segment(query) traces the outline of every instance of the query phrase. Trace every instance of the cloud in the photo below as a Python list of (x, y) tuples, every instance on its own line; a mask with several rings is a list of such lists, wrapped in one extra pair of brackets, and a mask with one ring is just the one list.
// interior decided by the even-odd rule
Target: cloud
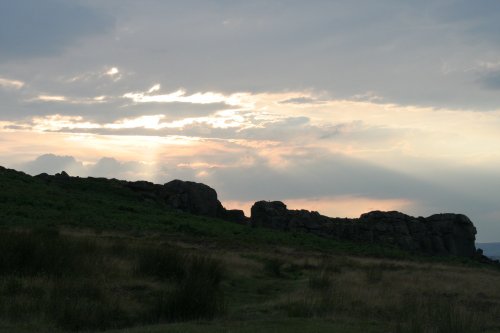
[(118, 75), (119, 75), (120, 72), (117, 67), (113, 67), (111, 68), (107, 71), (106, 72), (105, 74), (112, 77)]
[(24, 87), (25, 83), (19, 80), (13, 80), (0, 77), (0, 88), (15, 89), (20, 89)]
[(42, 173), (54, 174), (64, 171), (73, 176), (80, 176), (84, 177), (88, 176), (114, 178), (134, 180), (138, 180), (145, 176), (152, 176), (143, 174), (146, 165), (133, 161), (124, 162), (108, 157), (101, 158), (95, 162), (88, 162), (84, 163), (76, 160), (73, 156), (61, 156), (53, 154), (44, 154), (31, 161), (17, 165), (20, 169), (30, 174), (35, 175)]
[(36, 99), (40, 101), (47, 102), (64, 102), (68, 100), (65, 96), (49, 95), (39, 95)]
[(147, 93), (127, 93), (123, 95), (124, 98), (128, 98), (137, 103), (168, 103), (177, 102), (181, 103), (204, 104), (224, 103), (231, 106), (239, 106), (241, 102), (239, 96), (244, 94), (239, 94), (230, 96), (226, 96), (220, 93), (208, 92), (201, 92), (188, 95), (186, 91), (182, 89), (176, 91), (168, 94), (158, 95), (152, 95), (152, 93), (160, 91), (160, 85), (157, 84), (150, 88)]
[(63, 51), (65, 47), (83, 37), (108, 31), (113, 25), (112, 19), (96, 10), (73, 2), (54, 0), (39, 1), (35, 0), (19, 0), (15, 1), (0, 1), (0, 46), (0, 60), (10, 60), (22, 58), (28, 58), (58, 54)]
[(46, 154), (38, 157), (33, 161), (28, 162), (21, 166), (22, 170), (30, 174), (35, 175), (42, 173), (48, 173), (53, 174), (58, 173), (62, 171), (66, 171), (70, 174), (81, 175), (85, 169), (82, 163), (77, 161), (74, 157), (70, 156), (60, 156), (53, 154)]
[(138, 162), (122, 162), (110, 157), (104, 157), (99, 159), (95, 164), (88, 166), (88, 171), (91, 176), (100, 177), (114, 178), (125, 179), (131, 179), (140, 178), (144, 169), (145, 165)]
[[(356, 96), (381, 99), (388, 103), (411, 105), (489, 110), (498, 108), (500, 96), (480, 85), (475, 84), (475, 73), (467, 70), (479, 61), (490, 61), (499, 52), (498, 33), (500, 18), (497, 4), (489, 0), (474, 4), (461, 0), (446, 0), (397, 3), (391, 0), (346, 2), (317, 0), (312, 5), (295, 1), (291, 3), (256, 1), (251, 5), (240, 0), (229, 3), (196, 1), (169, 3), (147, 0), (140, 5), (131, 1), (84, 2), (89, 6), (59, 0), (2, 2), (0, 31), (9, 31), (3, 38), (13, 38), (0, 52), (23, 53), (24, 64), (10, 70), (9, 76), (37, 80), (44, 90), (67, 96), (70, 89), (87, 96), (126, 96), (130, 101), (148, 103), (177, 100), (186, 103), (214, 100), (226, 103), (223, 97), (209, 94), (221, 94), (227, 97), (236, 92), (321, 91), (335, 99), (347, 99)], [(96, 68), (102, 68), (101, 75), (116, 69), (118, 73), (104, 77), (114, 85), (105, 86), (102, 82), (75, 80), (73, 88), (51, 82), (50, 78), (68, 76), (67, 68), (76, 73), (67, 79), (76, 78)], [(140, 91), (143, 86), (154, 87), (158, 82), (167, 93)], [(29, 12), (41, 13), (36, 20), (28, 20)], [(75, 42), (86, 36), (100, 36), (81, 43)], [(60, 52), (72, 44), (71, 51), (66, 56)], [(291, 98), (287, 104), (310, 101)], [(442, 71), (444, 63), (454, 71)], [(46, 17), (50, 24), (36, 22)], [(115, 25), (110, 16), (116, 17), (116, 29), (110, 29)], [(179, 86), (192, 93), (180, 93)], [(375, 92), (374, 96), (366, 96), (366, 92)], [(10, 60), (20, 59), (8, 54)], [(48, 56), (39, 61), (39, 55)]]
[(286, 100), (280, 101), (277, 103), (284, 104), (310, 104), (320, 104), (324, 102), (322, 101), (308, 97), (297, 97), (295, 98), (291, 98)]
[(106, 66), (96, 71), (90, 71), (84, 72), (69, 76), (65, 75), (61, 81), (64, 83), (69, 83), (74, 85), (77, 83), (89, 83), (95, 85), (96, 82), (100, 82), (99, 86), (102, 88), (102, 83), (103, 79), (111, 79), (115, 83), (122, 79), (125, 73), (122, 73), (118, 68), (114, 66), (110, 67)]

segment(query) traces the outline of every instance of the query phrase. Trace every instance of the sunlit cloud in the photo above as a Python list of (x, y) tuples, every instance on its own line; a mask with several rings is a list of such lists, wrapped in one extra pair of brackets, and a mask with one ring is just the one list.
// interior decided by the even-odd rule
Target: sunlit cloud
[(110, 78), (114, 82), (120, 81), (123, 77), (123, 72), (117, 67), (114, 66), (110, 67), (106, 67), (96, 70), (79, 73), (75, 75), (68, 77), (62, 77), (61, 80), (67, 83), (89, 83), (105, 79), (109, 80)]
[(175, 102), (186, 103), (201, 104), (224, 103), (233, 106), (245, 106), (244, 99), (248, 94), (244, 93), (238, 93), (227, 96), (223, 94), (214, 92), (200, 92), (188, 95), (185, 89), (180, 89), (174, 92), (168, 94), (152, 95), (151, 94), (160, 90), (160, 85), (156, 84), (145, 93), (141, 92), (132, 92), (124, 94), (123, 97), (131, 100), (137, 103), (171, 103)]
[(110, 78), (115, 82), (116, 82), (122, 79), (122, 74), (120, 70), (116, 67), (110, 67), (104, 74), (104, 75)]
[(67, 98), (65, 96), (53, 95), (39, 95), (37, 98), (37, 100), (45, 102), (63, 102), (67, 101)]
[(163, 127), (159, 122), (166, 116), (162, 115), (153, 115), (151, 116), (143, 116), (131, 119), (124, 119), (114, 123), (110, 124), (106, 124), (101, 127), (105, 128), (116, 129), (139, 128), (154, 129), (159, 129)]
[(16, 89), (20, 89), (24, 87), (25, 85), (26, 84), (22, 81), (18, 80), (14, 80), (1, 77), (0, 78), (0, 86), (1, 88)]
[(161, 86), (160, 84), (155, 84), (155, 85), (151, 87), (148, 91), (149, 95), (150, 94), (154, 92), (156, 92), (160, 90)]
[(180, 168), (200, 169), (220, 168), (223, 168), (228, 166), (223, 164), (218, 164), (202, 162), (194, 162), (192, 163), (181, 163), (177, 164), (177, 167)]
[(71, 97), (60, 95), (46, 95), (42, 94), (33, 99), (28, 100), (31, 102), (36, 101), (41, 102), (58, 103), (62, 103), (78, 105), (78, 104), (83, 105), (95, 104), (99, 104), (107, 102), (109, 96), (98, 96), (90, 98), (79, 98)]
[(81, 116), (73, 116), (51, 115), (53, 116), (41, 117), (37, 117), (33, 118), (32, 123), (32, 129), (35, 131), (57, 131), (63, 129), (89, 129), (98, 128), (100, 125), (93, 123), (84, 121)]
[(117, 67), (113, 67), (109, 69), (105, 74), (109, 76), (114, 76), (119, 74), (120, 72)]
[[(197, 117), (183, 117), (178, 113), (175, 118), (169, 117), (169, 112), (113, 119), (103, 122), (90, 122), (82, 117), (65, 118), (48, 116), (44, 119), (37, 117), (34, 121), (37, 129), (65, 131), (70, 130), (98, 131), (104, 135), (108, 131), (130, 130), (126, 134), (137, 128), (137, 135), (182, 135), (233, 140), (281, 142), (290, 146), (295, 145), (321, 147), (333, 152), (340, 153), (391, 167), (396, 166), (418, 172), (416, 165), (410, 158), (438, 159), (451, 163), (483, 165), (500, 162), (500, 158), (496, 148), (500, 145), (498, 130), (500, 123), (500, 110), (480, 113), (461, 110), (408, 106), (362, 100), (338, 100), (310, 92), (262, 93), (258, 94), (238, 93), (227, 96), (221, 93), (200, 93), (188, 95), (185, 91), (180, 90), (166, 95), (151, 95), (144, 93), (131, 97), (140, 103), (148, 103), (149, 99), (165, 102), (206, 103), (215, 101), (238, 104), (235, 108), (217, 111), (207, 116)], [(117, 98), (103, 95), (90, 98), (77, 98), (60, 95), (45, 95), (39, 95), (36, 100), (44, 102), (75, 104), (91, 104), (106, 103)], [(13, 121), (8, 128), (27, 127), (25, 121)], [(156, 84), (149, 89), (153, 94), (161, 89), (160, 84)]]

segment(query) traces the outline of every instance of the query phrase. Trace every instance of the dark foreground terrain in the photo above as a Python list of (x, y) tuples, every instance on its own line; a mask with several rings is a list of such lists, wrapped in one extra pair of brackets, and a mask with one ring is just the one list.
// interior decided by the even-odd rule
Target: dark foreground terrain
[(123, 183), (113, 180), (71, 178), (71, 182), (32, 177), (10, 170), (0, 169), (0, 332), (65, 332), (69, 331), (150, 332), (398, 332), (418, 333), (443, 332), (500, 332), (500, 271), (493, 265), (486, 265), (465, 257), (433, 257), (410, 254), (395, 247), (376, 244), (345, 242), (303, 233), (250, 227), (230, 221), (236, 214), (224, 214), (223, 219), (191, 215), (145, 197), (138, 191), (124, 189)]

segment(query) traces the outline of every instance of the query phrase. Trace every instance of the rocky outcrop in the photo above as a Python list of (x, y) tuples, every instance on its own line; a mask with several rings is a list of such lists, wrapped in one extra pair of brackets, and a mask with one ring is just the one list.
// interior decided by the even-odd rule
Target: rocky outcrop
[(303, 231), (330, 238), (355, 241), (391, 244), (411, 252), (445, 256), (447, 255), (472, 257), (476, 254), (475, 239), (476, 230), (473, 224), (465, 215), (457, 214), (437, 214), (426, 218), (420, 217), (416, 218), (396, 211), (387, 212), (375, 211), (364, 214), (357, 219), (332, 218), (321, 215), (317, 212), (312, 212), (304, 210), (288, 210), (284, 203), (277, 201), (270, 202), (260, 201), (254, 204), (251, 210), (252, 214), (250, 222), (253, 227), (264, 227), (288, 231)]
[(164, 193), (164, 200), (167, 205), (171, 207), (176, 208), (189, 213), (216, 217), (220, 216), (224, 209), (217, 197), (216, 191), (212, 188), (204, 184), (188, 181), (174, 180), (163, 185)]
[(212, 188), (204, 184), (188, 181), (174, 180), (162, 185), (142, 181), (136, 182), (127, 182), (127, 187), (142, 194), (146, 198), (152, 199), (161, 202), (169, 207), (193, 214), (219, 218), (241, 223), (247, 220), (242, 210), (226, 210), (218, 199), (216, 191)]
[[(474, 242), (476, 230), (472, 223), (466, 216), (458, 214), (437, 214), (426, 218), (420, 217), (416, 218), (396, 211), (388, 212), (374, 211), (361, 215), (358, 219), (338, 218), (331, 218), (318, 213), (305, 210), (290, 210), (280, 201), (260, 201), (255, 203), (251, 209), (251, 219), (246, 218), (242, 210), (226, 210), (218, 199), (216, 190), (204, 184), (188, 181), (174, 180), (163, 185), (142, 181), (132, 182), (101, 178), (88, 178), (93, 181), (109, 183), (113, 188), (121, 188), (132, 191), (138, 196), (139, 200), (154, 201), (166, 207), (194, 214), (224, 219), (233, 222), (249, 224), (254, 227), (263, 227), (286, 231), (306, 232), (328, 238), (352, 241), (392, 244), (408, 251), (433, 255), (449, 255), (480, 258), (485, 257), (476, 251)], [(53, 182), (69, 189), (76, 184), (78, 177), (71, 177), (64, 171), (53, 176), (42, 174), (35, 177), (48, 182)]]

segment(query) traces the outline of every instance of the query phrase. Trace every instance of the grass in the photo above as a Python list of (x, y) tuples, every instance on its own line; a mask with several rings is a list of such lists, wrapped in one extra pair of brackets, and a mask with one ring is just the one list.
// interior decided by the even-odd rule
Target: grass
[[(32, 242), (31, 247), (43, 249), (42, 244), (53, 244), (59, 251), (41, 250), (48, 255), (65, 253), (65, 260), (85, 263), (81, 268), (62, 271), (42, 268), (27, 272), (11, 265), (0, 274), (0, 332), (95, 332), (99, 331), (122, 332), (331, 332), (392, 332), (397, 333), (500, 332), (500, 288), (497, 283), (500, 273), (495, 270), (441, 263), (424, 263), (409, 261), (328, 254), (320, 251), (276, 247), (273, 253), (265, 249), (231, 248), (214, 248), (212, 244), (203, 244), (174, 241), (159, 234), (137, 236), (127, 233), (111, 234), (65, 229), (58, 233), (51, 231), (3, 230), (0, 236), (11, 244)], [(26, 261), (14, 261), (23, 266)]]
[(143, 242), (127, 245), (102, 239), (61, 235), (53, 232), (23, 231), (4, 231), (0, 231), (0, 297), (0, 319), (8, 323), (29, 323), (71, 331), (108, 329), (147, 323), (155, 323), (205, 319), (211, 319), (223, 311), (225, 307), (223, 292), (220, 288), (224, 273), (224, 266), (217, 260), (198, 254), (186, 254), (181, 249)]

